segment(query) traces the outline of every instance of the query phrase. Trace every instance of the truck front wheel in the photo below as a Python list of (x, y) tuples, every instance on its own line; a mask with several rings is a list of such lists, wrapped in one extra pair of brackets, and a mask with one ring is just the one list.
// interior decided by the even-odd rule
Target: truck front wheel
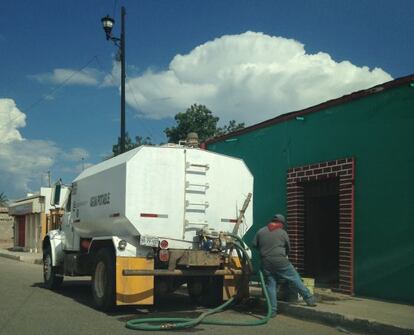
[(102, 248), (96, 255), (93, 272), (92, 279), (92, 289), (93, 299), (95, 304), (98, 309), (103, 311), (107, 311), (111, 310), (114, 306), (115, 302), (115, 263), (113, 251), (109, 248)]
[(49, 247), (44, 250), (43, 259), (43, 268), (44, 286), (49, 289), (58, 289), (61, 285), (63, 281), (63, 275), (59, 274), (58, 267), (53, 266), (52, 259), (52, 255), (50, 247)]

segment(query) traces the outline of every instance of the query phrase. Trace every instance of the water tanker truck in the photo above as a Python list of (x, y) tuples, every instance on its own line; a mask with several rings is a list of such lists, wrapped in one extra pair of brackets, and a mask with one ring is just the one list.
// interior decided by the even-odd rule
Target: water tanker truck
[[(244, 256), (238, 247), (243, 236), (252, 225), (252, 205), (250, 201), (253, 187), (253, 177), (242, 160), (196, 148), (180, 145), (142, 146), (102, 162), (84, 170), (68, 188), (60, 230), (49, 231), (43, 242), (43, 270), (45, 286), (52, 289), (60, 287), (65, 276), (91, 276), (93, 301), (98, 309), (108, 310), (117, 305), (152, 305), (157, 298), (175, 290), (185, 283), (191, 297), (200, 303), (211, 303), (229, 299), (236, 291), (241, 292), (246, 288)], [(58, 183), (52, 190), (52, 204), (58, 203), (62, 188)]]

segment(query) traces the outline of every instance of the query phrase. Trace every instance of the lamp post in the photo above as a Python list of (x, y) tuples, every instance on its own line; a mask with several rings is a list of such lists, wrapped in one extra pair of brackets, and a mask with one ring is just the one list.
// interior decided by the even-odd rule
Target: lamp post
[(120, 49), (118, 50), (119, 54), (118, 55), (121, 62), (121, 125), (120, 148), (120, 152), (123, 153), (125, 152), (125, 76), (125, 12), (125, 7), (121, 6), (121, 33), (120, 38), (113, 37), (111, 33), (113, 27), (115, 23), (115, 20), (107, 15), (107, 16), (102, 18), (101, 20), (103, 28), (106, 34), (106, 39), (111, 41)]

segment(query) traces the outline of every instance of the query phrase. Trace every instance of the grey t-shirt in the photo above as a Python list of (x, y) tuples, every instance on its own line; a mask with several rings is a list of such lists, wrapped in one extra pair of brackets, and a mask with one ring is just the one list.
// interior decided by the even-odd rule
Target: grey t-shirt
[(252, 246), (257, 249), (260, 253), (262, 260), (262, 267), (268, 271), (272, 271), (288, 266), (290, 263), (286, 256), (289, 254), (290, 247), (290, 243), (288, 235), (284, 229), (280, 228), (270, 231), (266, 225), (258, 231), (252, 241)]

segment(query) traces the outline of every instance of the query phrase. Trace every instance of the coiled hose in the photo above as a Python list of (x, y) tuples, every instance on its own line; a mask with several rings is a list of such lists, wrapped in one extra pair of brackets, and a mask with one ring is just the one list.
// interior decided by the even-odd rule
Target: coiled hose
[[(230, 326), (256, 326), (266, 324), (271, 316), (271, 306), (269, 296), (265, 284), (263, 275), (260, 270), (259, 273), (260, 283), (264, 293), (267, 306), (267, 312), (266, 316), (252, 321), (238, 322), (231, 322), (223, 320), (209, 320), (205, 318), (207, 317), (223, 311), (235, 301), (235, 296), (234, 296), (221, 305), (213, 309), (211, 309), (201, 314), (195, 318), (142, 318), (129, 320), (126, 324), (126, 327), (135, 330), (145, 330), (150, 331), (165, 330), (182, 329), (195, 327), (199, 324), (221, 325)], [(244, 247), (244, 243), (238, 237), (239, 243), (234, 243), (236, 249), (242, 252), (245, 261), (251, 266), (250, 260)]]

